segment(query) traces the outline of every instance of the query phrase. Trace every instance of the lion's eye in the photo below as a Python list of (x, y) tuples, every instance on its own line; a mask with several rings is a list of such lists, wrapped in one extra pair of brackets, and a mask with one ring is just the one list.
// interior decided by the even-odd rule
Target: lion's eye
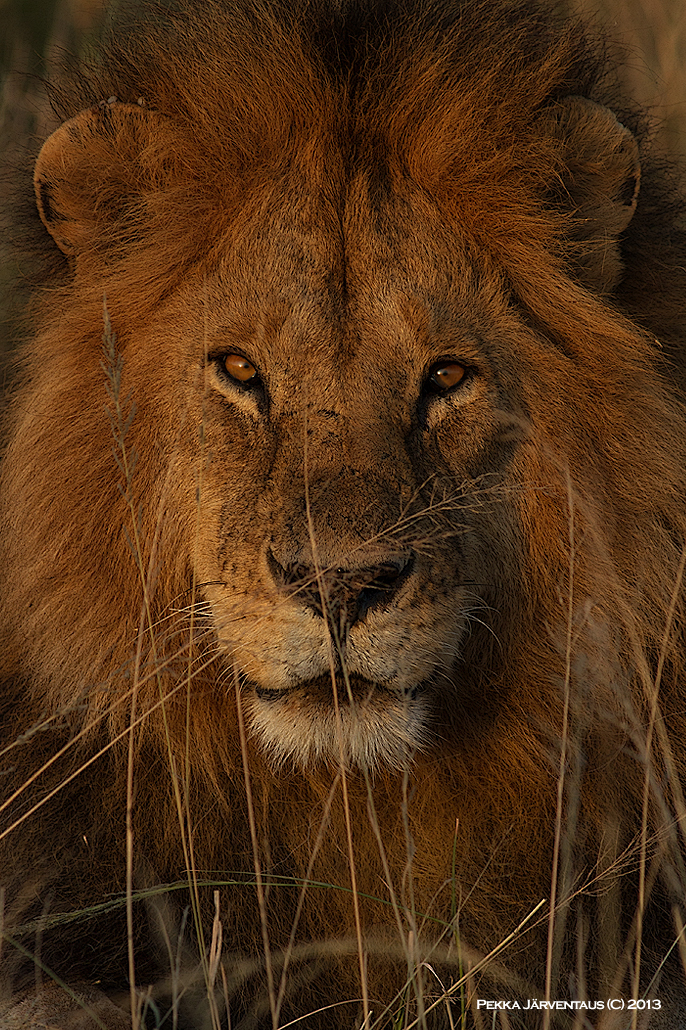
[(222, 357), (222, 365), (227, 374), (233, 379), (243, 383), (249, 383), (257, 379), (257, 370), (253, 364), (240, 354), (227, 354)]
[(466, 375), (466, 368), (462, 365), (456, 362), (442, 361), (433, 366), (429, 375), (428, 384), (432, 391), (444, 393), (449, 391), (460, 383)]

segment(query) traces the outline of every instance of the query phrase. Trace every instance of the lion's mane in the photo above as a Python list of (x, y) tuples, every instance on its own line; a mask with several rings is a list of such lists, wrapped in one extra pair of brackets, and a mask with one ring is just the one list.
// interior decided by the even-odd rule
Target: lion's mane
[[(178, 992), (183, 1025), (196, 1026), (227, 997), (233, 1026), (271, 1025), (269, 993), (282, 1021), (351, 998), (306, 1026), (349, 1026), (362, 1005), (387, 1018), (429, 1010), (440, 991), (469, 974), (454, 999), (543, 996), (597, 999), (646, 990), (682, 925), (684, 888), (683, 556), (686, 539), (686, 427), (682, 406), (686, 244), (673, 174), (650, 154), (646, 121), (617, 91), (604, 50), (583, 27), (527, 2), (343, 4), (212, 0), (119, 24), (94, 62), (53, 91), (63, 119), (89, 119), (57, 139), (65, 154), (37, 184), (40, 212), (22, 230), (60, 260), (36, 294), (5, 428), (0, 544), (2, 622), (3, 848), (6, 989), (20, 999), (36, 978), (32, 955), (63, 980), (119, 998), (127, 991), (132, 953), (137, 985), (151, 988), (159, 1009)], [(406, 760), (341, 765), (312, 758), (274, 761), (237, 700), (245, 686), (220, 647), (200, 572), (208, 552), (204, 512), (231, 528), (222, 544), (240, 562), (260, 519), (264, 536), (286, 502), (272, 483), (254, 500), (251, 455), (212, 436), (190, 405), (182, 342), (199, 328), (175, 301), (190, 284), (208, 312), (236, 309), (237, 288), (211, 279), (229, 243), (250, 295), (261, 299), (256, 267), (275, 282), (304, 267), (330, 305), (327, 325), (344, 325), (365, 279), (317, 265), (317, 239), (364, 232), (338, 215), (337, 197), (364, 172), (364, 204), (384, 230), (362, 260), (383, 299), (396, 252), (405, 255), (403, 289), (439, 278), (464, 310), (489, 311), (475, 331), (491, 360), (491, 444), (481, 448), (468, 415), (461, 416), (459, 474), (422, 465), (401, 541), (420, 556), (488, 541), (470, 585), (478, 601), (431, 697), (425, 730)], [(325, 197), (321, 225), (273, 267), (250, 255), (267, 244), (249, 226), (298, 222), (314, 195)], [(226, 494), (209, 488), (193, 463), (204, 448), (227, 469)], [(214, 916), (222, 928), (224, 972), (205, 985)], [(681, 983), (677, 947), (661, 973), (665, 1000)], [(352, 360), (375, 318), (362, 310), (344, 360)], [(232, 626), (255, 600), (248, 576), (229, 613)], [(360, 515), (359, 534), (385, 533), (387, 512)], [(458, 603), (444, 585), (425, 601), (442, 614)], [(378, 446), (378, 494), (397, 488)], [(378, 424), (370, 403), (359, 418), (359, 434)], [(378, 364), (396, 362), (390, 342), (381, 343)], [(449, 1026), (444, 1002), (425, 1018)], [(255, 430), (246, 406), (240, 448)], [(636, 140), (642, 176), (631, 170)], [(156, 312), (173, 313), (163, 333)], [(601, 154), (607, 132), (620, 142)]]

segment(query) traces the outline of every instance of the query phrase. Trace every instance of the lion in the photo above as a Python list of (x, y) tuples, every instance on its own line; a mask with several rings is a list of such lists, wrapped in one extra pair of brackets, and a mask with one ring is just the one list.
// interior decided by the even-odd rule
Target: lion
[(668, 164), (651, 153), (647, 121), (615, 87), (605, 47), (583, 25), (531, 0), (393, 0), (185, 1), (115, 28), (98, 57), (52, 93), (63, 117), (34, 164), (35, 210), (22, 232), (44, 248), (46, 275), (29, 308), (27, 337), (6, 414), (1, 506), (3, 951), (2, 1028), (263, 1027), (686, 1027), (684, 609), (686, 424), (683, 405), (686, 244), (679, 186)]

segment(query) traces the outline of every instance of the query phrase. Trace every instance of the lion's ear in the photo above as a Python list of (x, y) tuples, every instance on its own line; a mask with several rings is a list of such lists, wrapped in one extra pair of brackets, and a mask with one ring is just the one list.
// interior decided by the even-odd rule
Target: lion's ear
[(149, 147), (152, 128), (157, 116), (141, 106), (110, 101), (95, 108), (83, 111), (66, 122), (49, 137), (39, 153), (34, 172), (34, 183), (37, 205), (41, 219), (59, 247), (67, 256), (77, 258), (91, 247), (98, 231), (115, 221), (127, 202), (140, 193), (142, 176), (141, 156)]
[(572, 216), (570, 236), (572, 244), (573, 259), (582, 278), (601, 292), (610, 292), (619, 281), (622, 273), (619, 236), (628, 225), (636, 209), (640, 178), (640, 168), (638, 146), (632, 133), (620, 123), (609, 109), (586, 99), (572, 96), (546, 111), (543, 121), (544, 131), (558, 140), (561, 160), (560, 177), (561, 190), (554, 190), (556, 203)]

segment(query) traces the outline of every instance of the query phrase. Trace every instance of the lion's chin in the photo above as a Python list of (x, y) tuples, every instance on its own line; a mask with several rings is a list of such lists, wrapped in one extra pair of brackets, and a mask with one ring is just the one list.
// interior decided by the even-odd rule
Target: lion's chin
[(423, 750), (428, 742), (428, 704), (424, 691), (418, 689), (405, 696), (357, 677), (334, 690), (329, 677), (322, 677), (287, 690), (273, 691), (249, 684), (243, 696), (251, 734), (260, 743), (270, 762), (277, 768), (285, 764), (305, 768), (320, 764), (360, 768), (372, 771), (383, 766), (395, 769), (405, 768), (418, 750)]

